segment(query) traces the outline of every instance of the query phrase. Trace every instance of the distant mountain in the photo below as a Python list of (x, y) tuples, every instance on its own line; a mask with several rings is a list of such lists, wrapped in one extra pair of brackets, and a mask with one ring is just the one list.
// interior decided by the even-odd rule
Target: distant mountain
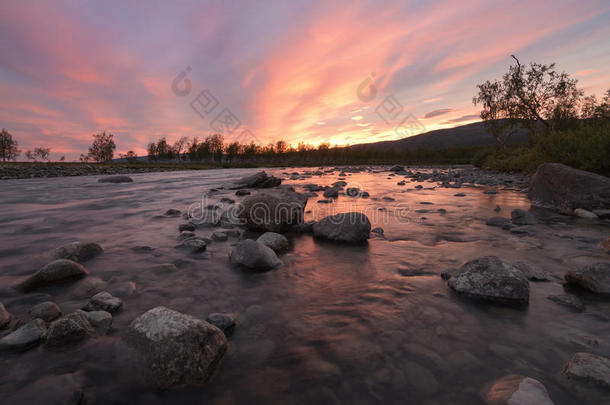
[[(371, 148), (385, 150), (393, 149), (398, 150), (402, 150), (406, 148), (414, 150), (421, 149), (444, 149), (458, 147), (494, 145), (498, 143), (492, 135), (487, 131), (483, 122), (478, 122), (452, 128), (436, 130), (413, 136), (397, 140), (354, 145), (349, 147), (352, 149)], [(518, 144), (527, 142), (527, 131), (522, 129), (518, 131), (509, 138), (508, 144)]]

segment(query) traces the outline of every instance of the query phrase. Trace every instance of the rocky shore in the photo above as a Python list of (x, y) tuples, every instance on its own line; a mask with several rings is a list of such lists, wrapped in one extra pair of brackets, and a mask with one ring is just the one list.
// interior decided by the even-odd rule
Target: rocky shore
[(165, 166), (143, 165), (139, 166), (134, 164), (130, 165), (114, 164), (109, 165), (101, 164), (97, 164), (71, 163), (67, 164), (53, 163), (0, 163), (0, 180), (38, 178), (98, 175), (108, 175), (129, 174), (155, 172), (164, 172), (184, 170), (189, 170), (189, 168), (178, 165), (174, 167)]

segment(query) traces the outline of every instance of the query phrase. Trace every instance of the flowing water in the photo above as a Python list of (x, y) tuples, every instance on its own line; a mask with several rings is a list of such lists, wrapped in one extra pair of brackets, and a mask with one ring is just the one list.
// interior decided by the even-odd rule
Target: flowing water
[[(521, 374), (541, 380), (556, 404), (599, 403), (600, 398), (578, 398), (562, 385), (561, 369), (574, 353), (584, 351), (610, 357), (610, 303), (577, 291), (588, 308), (579, 314), (546, 299), (547, 295), (563, 293), (561, 278), (566, 271), (583, 264), (608, 260), (596, 243), (608, 236), (608, 225), (540, 213), (535, 235), (517, 235), (485, 224), (485, 219), (497, 215), (509, 216), (513, 208), (529, 209), (529, 201), (522, 192), (501, 189), (498, 195), (483, 194), (484, 187), (440, 188), (429, 182), (396, 186), (400, 176), (369, 172), (349, 174), (346, 180), (369, 192), (372, 198), (340, 197), (332, 205), (315, 202), (323, 196), (309, 198), (306, 219), (319, 219), (328, 214), (346, 211), (365, 211), (374, 227), (383, 227), (385, 236), (373, 235), (366, 246), (346, 246), (315, 240), (309, 234), (289, 235), (292, 247), (280, 256), (283, 266), (265, 273), (248, 272), (230, 265), (227, 254), (235, 238), (209, 244), (206, 252), (194, 256), (176, 248), (180, 218), (159, 217), (170, 207), (185, 211), (194, 204), (212, 204), (227, 196), (239, 200), (230, 190), (209, 193), (212, 188), (250, 173), (254, 168), (138, 174), (130, 184), (99, 184), (96, 177), (8, 180), (0, 183), (0, 300), (15, 317), (27, 319), (27, 310), (40, 301), (55, 301), (65, 313), (82, 307), (93, 293), (106, 289), (124, 298), (124, 310), (115, 316), (112, 333), (59, 352), (39, 347), (20, 354), (0, 354), (0, 399), (35, 386), (46, 390), (44, 376), (73, 374), (91, 403), (168, 404), (212, 403), (231, 404), (268, 403), (320, 403), (481, 404), (480, 391), (491, 381), (507, 374)], [(237, 327), (229, 339), (229, 349), (212, 382), (205, 388), (183, 388), (160, 392), (137, 378), (120, 336), (134, 318), (159, 304), (204, 319), (211, 312), (228, 312), (236, 315)], [(554, 275), (555, 282), (531, 282), (530, 304), (525, 310), (479, 303), (454, 295), (439, 276), (441, 270), (487, 254), (512, 262), (525, 259)], [(106, 250), (85, 265), (90, 274), (80, 281), (23, 294), (11, 290), (11, 284), (47, 263), (51, 249), (74, 240), (99, 242)], [(301, 180), (284, 180), (302, 192), (302, 183), (326, 185), (338, 180), (338, 172)], [(150, 271), (153, 264), (176, 263), (176, 272)], [(201, 228), (195, 233), (206, 237), (219, 228)], [(155, 250), (135, 252), (134, 246), (151, 246)], [(280, 177), (285, 170), (273, 169), (267, 171)], [(503, 208), (498, 215), (493, 210), (497, 204)], [(425, 189), (415, 190), (414, 184), (423, 184)], [(383, 196), (393, 197), (395, 201), (385, 202)]]

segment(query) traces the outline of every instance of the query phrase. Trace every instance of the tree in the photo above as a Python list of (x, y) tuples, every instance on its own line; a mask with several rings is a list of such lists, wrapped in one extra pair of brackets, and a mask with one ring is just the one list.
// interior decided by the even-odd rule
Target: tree
[(4, 127), (0, 133), (0, 160), (5, 161), (15, 160), (19, 156), (20, 152), (18, 148), (18, 142), (12, 138), (12, 136)]
[(25, 153), (26, 158), (35, 162), (40, 158), (40, 160), (49, 160), (49, 156), (51, 148), (37, 147), (33, 150), (35, 151), (27, 150)]
[(89, 158), (97, 162), (104, 162), (112, 160), (116, 146), (114, 139), (114, 134), (108, 133), (104, 132), (92, 135), (93, 139), (92, 145), (89, 149)]
[(224, 141), (224, 137), (220, 134), (213, 134), (205, 138), (205, 142), (208, 146), (210, 152), (213, 158), (215, 158), (220, 163), (222, 160)]
[(577, 80), (571, 78), (565, 72), (559, 73), (555, 70), (555, 64), (545, 65), (531, 62), (526, 69), (513, 54), (512, 57), (516, 63), (510, 66), (508, 72), (504, 74), (501, 80), (491, 81), (478, 85), (479, 93), (472, 99), (475, 105), (482, 105), (481, 117), (494, 137), (504, 146), (510, 135), (523, 126), (534, 133), (539, 127), (547, 129), (556, 129), (568, 126), (578, 118), (578, 108), (583, 91), (576, 87)]
[(129, 163), (135, 163), (137, 160), (138, 155), (132, 150), (130, 150), (124, 154), (121, 154), (120, 157), (124, 159)]
[(287, 148), (287, 144), (285, 141), (281, 140), (276, 142), (276, 146), (275, 149), (277, 154), (282, 154), (286, 152)]
[(238, 141), (236, 141), (227, 145), (225, 149), (226, 150), (227, 158), (229, 162), (233, 159), (239, 154), (241, 150), (241, 146)]
[(90, 161), (90, 155), (80, 154), (79, 159), (80, 162), (87, 163)]
[(186, 137), (182, 137), (180, 138), (174, 142), (173, 149), (173, 153), (180, 159), (186, 147), (188, 142), (188, 138)]

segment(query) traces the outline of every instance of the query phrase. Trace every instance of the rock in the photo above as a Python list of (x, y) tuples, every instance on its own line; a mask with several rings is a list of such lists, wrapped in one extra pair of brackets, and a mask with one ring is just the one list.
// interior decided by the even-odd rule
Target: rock
[(347, 188), (345, 194), (350, 197), (356, 197), (360, 196), (360, 189), (356, 187), (349, 187), (351, 188)]
[(514, 267), (523, 272), (527, 279), (531, 281), (551, 281), (552, 279), (550, 275), (546, 272), (538, 267), (529, 262), (523, 261), (519, 261), (512, 264)]
[(501, 211), (501, 207), (498, 205), (496, 205), (494, 209), (495, 212), (499, 212)]
[(230, 314), (218, 313), (211, 313), (206, 319), (206, 321), (220, 329), (225, 335), (225, 336), (229, 336), (232, 332), (236, 324), (234, 318)]
[(148, 269), (150, 271), (156, 274), (170, 274), (178, 270), (175, 264), (171, 263), (162, 263), (160, 264), (151, 265)]
[(536, 218), (530, 213), (524, 210), (520, 209), (516, 209), (511, 212), (511, 219), (513, 224), (518, 225), (533, 225), (537, 223)]
[(88, 243), (74, 242), (57, 248), (53, 253), (53, 259), (66, 259), (81, 263), (90, 259), (102, 253), (103, 249), (99, 244), (91, 242)]
[(228, 240), (228, 236), (226, 232), (217, 231), (212, 233), (212, 239), (215, 241), (224, 241)]
[(360, 195), (361, 198), (366, 198), (370, 197), (370, 194), (366, 191), (362, 191)]
[(139, 245), (131, 248), (132, 250), (133, 251), (137, 253), (142, 253), (154, 251), (155, 249), (154, 247), (143, 245)]
[(399, 165), (395, 165), (389, 169), (389, 171), (394, 172), (400, 172), (404, 171), (404, 167)]
[(321, 199), (323, 200), (318, 200), (317, 203), (322, 204), (329, 204), (333, 202), (333, 200), (331, 199)]
[(494, 189), (489, 189), (491, 190), (485, 190), (483, 193), (487, 195), (495, 195), (499, 193), (498, 191)]
[(457, 269), (455, 268), (447, 268), (443, 270), (440, 275), (443, 280), (449, 280), (456, 271), (457, 273)]
[(251, 193), (250, 191), (244, 190), (237, 190), (235, 193), (236, 196), (243, 196), (250, 195)]
[(221, 203), (230, 204), (234, 204), (235, 202), (236, 201), (230, 198), (224, 197), (220, 200)]
[(501, 228), (510, 230), (510, 232), (515, 234), (522, 235), (533, 235), (535, 234), (535, 230), (533, 226), (525, 225), (527, 226), (514, 226), (510, 224), (505, 225)]
[(341, 180), (333, 183), (332, 182), (332, 186), (338, 188), (344, 187), (348, 184), (345, 181)]
[(165, 213), (164, 215), (170, 217), (177, 217), (181, 215), (181, 211), (176, 209), (168, 209)]
[(175, 247), (180, 248), (188, 251), (192, 253), (197, 253), (205, 251), (207, 246), (207, 241), (203, 238), (198, 236), (194, 236), (183, 240), (181, 244)]
[(99, 311), (95, 311), (85, 312), (83, 311), (87, 319), (92, 327), (100, 334), (105, 334), (109, 331), (112, 326), (113, 317), (110, 313), (106, 311), (101, 310)]
[(165, 389), (176, 386), (200, 386), (209, 381), (219, 364), (227, 349), (227, 340), (222, 331), (209, 323), (164, 307), (157, 307), (148, 311), (134, 320), (130, 326), (126, 338), (128, 343), (142, 354), (159, 388)]
[(563, 368), (562, 376), (570, 383), (578, 385), (591, 385), (600, 387), (610, 391), (610, 360), (607, 358), (588, 353), (581, 352), (575, 354)]
[(304, 209), (308, 199), (304, 195), (286, 190), (269, 190), (246, 197), (243, 202), (239, 214), (239, 218), (243, 219), (249, 229), (282, 233), (288, 230), (293, 226), (303, 222)]
[(387, 196), (383, 196), (385, 197), (382, 197), (382, 201), (383, 200), (387, 202), (391, 202), (395, 201), (395, 199), (391, 197)]
[(193, 232), (189, 231), (183, 231), (179, 234), (178, 239), (179, 240), (183, 240), (191, 238), (196, 236), (197, 235)]
[(610, 295), (610, 262), (602, 262), (591, 265), (586, 265), (578, 269), (569, 271), (565, 274), (565, 278), (568, 284), (574, 285), (594, 293), (602, 295)]
[(610, 236), (599, 243), (599, 246), (608, 254), (610, 254)]
[(601, 209), (610, 209), (610, 178), (577, 169), (558, 163), (547, 163), (540, 165), (530, 181), (528, 195), (533, 205), (554, 209), (569, 216), (577, 207), (590, 211)]
[(333, 188), (329, 188), (324, 191), (323, 196), (327, 198), (338, 198), (339, 193), (340, 189), (339, 187), (331, 187)]
[(75, 311), (56, 320), (50, 324), (45, 336), (44, 346), (53, 348), (64, 347), (70, 347), (88, 338), (96, 336), (96, 333), (85, 315), (84, 311)]
[(383, 228), (379, 227), (376, 227), (371, 230), (372, 233), (375, 233), (380, 235), (384, 235), (384, 231)]
[(6, 351), (15, 352), (25, 351), (38, 345), (46, 329), (44, 320), (39, 319), (33, 319), (8, 335), (0, 339), (0, 352)]
[(109, 292), (103, 291), (93, 296), (89, 302), (85, 307), (85, 311), (98, 311), (100, 310), (108, 312), (112, 314), (118, 312), (122, 308), (123, 304), (122, 299), (112, 296)]
[(274, 232), (267, 232), (258, 237), (257, 241), (270, 248), (276, 252), (284, 250), (288, 248), (289, 244), (288, 239), (282, 235)]
[(0, 302), (0, 330), (3, 329), (9, 325), (12, 318), (11, 314), (5, 309), (4, 305)]
[(490, 226), (501, 227), (506, 225), (510, 223), (510, 222), (507, 218), (499, 216), (494, 217), (490, 218), (486, 221), (486, 225)]
[(247, 239), (236, 244), (232, 249), (229, 255), (230, 260), (232, 263), (242, 265), (248, 268), (256, 270), (264, 270), (274, 268), (280, 265), (281, 263), (274, 251), (270, 248), (259, 242), (249, 239)]
[(457, 193), (453, 195), (456, 197), (464, 197), (467, 195), (463, 193)]
[(228, 188), (245, 188), (243, 187), (252, 188), (268, 188), (275, 187), (280, 185), (282, 180), (273, 176), (268, 176), (265, 171), (261, 171), (249, 176), (244, 177), (236, 181), (234, 185), (233, 185)]
[(593, 219), (598, 219), (598, 216), (594, 213), (581, 208), (576, 208), (573, 212), (574, 216), (586, 219), (590, 219), (595, 220)]
[(371, 225), (367, 216), (358, 212), (349, 212), (328, 216), (317, 222), (313, 226), (313, 232), (315, 237), (323, 238), (335, 241), (350, 243), (362, 243), (367, 241), (371, 229)]
[(187, 231), (194, 232), (196, 228), (194, 224), (189, 223), (179, 224), (179, 230), (180, 232)]
[(40, 318), (46, 322), (50, 322), (58, 318), (63, 314), (61, 310), (56, 303), (48, 301), (37, 304), (31, 308), (29, 313), (33, 319)]
[(483, 397), (486, 405), (555, 405), (549, 396), (547, 391), (543, 384), (537, 380), (532, 378), (519, 375), (508, 375), (495, 381)]
[(46, 265), (32, 275), (28, 277), (16, 287), (22, 290), (27, 291), (56, 282), (83, 277), (89, 273), (87, 271), (83, 266), (76, 262), (66, 259), (58, 259)]
[(75, 374), (64, 374), (60, 375), (47, 375), (39, 379), (34, 382), (30, 382), (13, 394), (3, 399), (5, 404), (17, 404), (40, 405), (56, 404), (59, 405), (85, 405), (91, 403), (85, 396), (82, 385), (75, 378)]
[(115, 176), (106, 176), (99, 179), (98, 178), (98, 182), (103, 183), (124, 183), (133, 182), (133, 180), (131, 177), (123, 175), (117, 175)]
[(459, 293), (473, 298), (509, 304), (520, 305), (528, 304), (529, 298), (529, 284), (524, 274), (514, 267), (507, 263), (503, 262), (495, 256), (487, 256), (470, 261), (466, 263), (455, 273), (451, 277), (448, 282), (449, 287)]
[(562, 305), (571, 309), (577, 312), (581, 312), (585, 310), (585, 306), (580, 299), (573, 295), (563, 294), (559, 294), (557, 295), (553, 295), (547, 296), (547, 300), (548, 299), (558, 304)]

